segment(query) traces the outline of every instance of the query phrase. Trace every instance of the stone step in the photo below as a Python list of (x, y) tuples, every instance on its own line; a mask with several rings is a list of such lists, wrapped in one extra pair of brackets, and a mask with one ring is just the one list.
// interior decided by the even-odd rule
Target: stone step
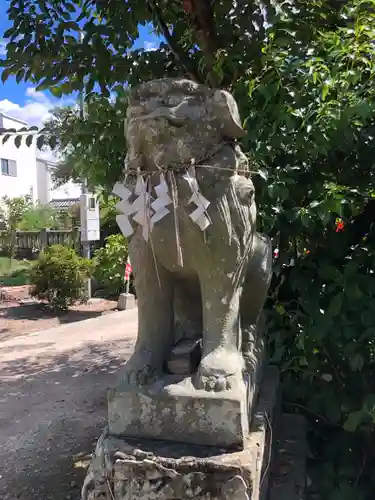
[(305, 500), (307, 443), (306, 432), (306, 421), (302, 416), (284, 413), (280, 415), (275, 435), (274, 446), (274, 455), (271, 468), (269, 482), (270, 492), (269, 490), (268, 500)]

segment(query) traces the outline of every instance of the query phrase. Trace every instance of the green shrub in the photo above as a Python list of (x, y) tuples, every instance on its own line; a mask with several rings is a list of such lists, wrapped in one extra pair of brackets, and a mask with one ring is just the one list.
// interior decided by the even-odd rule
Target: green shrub
[(52, 245), (40, 254), (39, 258), (35, 265), (30, 271), (30, 279), (34, 286), (31, 294), (42, 300), (47, 300), (52, 307), (61, 310), (65, 310), (72, 305), (78, 300), (84, 302), (84, 284), (86, 279), (92, 275), (93, 267), (93, 262), (78, 256), (73, 249), (60, 245)]
[(104, 295), (110, 297), (117, 297), (124, 289), (124, 275), (128, 252), (127, 243), (125, 237), (121, 234), (112, 234), (105, 239), (105, 246), (96, 250), (94, 254), (95, 264), (95, 278), (98, 283), (98, 288), (102, 293)]

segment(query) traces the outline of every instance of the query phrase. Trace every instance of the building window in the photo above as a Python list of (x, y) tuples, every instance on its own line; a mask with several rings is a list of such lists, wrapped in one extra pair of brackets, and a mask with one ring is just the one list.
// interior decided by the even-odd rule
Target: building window
[(1, 159), (1, 174), (4, 175), (10, 175), (9, 160), (5, 159)]
[(17, 177), (17, 165), (16, 161), (12, 160), (5, 159), (1, 159), (1, 175), (8, 176)]

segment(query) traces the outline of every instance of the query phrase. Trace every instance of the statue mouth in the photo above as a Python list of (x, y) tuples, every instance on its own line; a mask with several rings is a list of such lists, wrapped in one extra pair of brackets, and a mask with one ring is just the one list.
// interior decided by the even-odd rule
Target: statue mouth
[(137, 120), (143, 122), (143, 121), (156, 120), (163, 118), (168, 121), (169, 124), (175, 127), (181, 127), (185, 125), (188, 118), (184, 115), (178, 113), (178, 108), (176, 107), (173, 108), (169, 107), (161, 107), (154, 111), (145, 115), (140, 115), (135, 118)]

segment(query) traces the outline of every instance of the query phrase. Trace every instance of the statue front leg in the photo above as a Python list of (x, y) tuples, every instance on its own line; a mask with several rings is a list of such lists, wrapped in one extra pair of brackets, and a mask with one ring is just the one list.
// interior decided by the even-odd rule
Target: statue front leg
[(221, 391), (235, 387), (243, 381), (244, 360), (240, 348), (240, 320), (239, 309), (242, 286), (234, 284), (232, 277), (215, 270), (215, 273), (201, 273), (200, 277), (201, 281), (203, 318), (203, 335), (202, 358), (196, 378), (196, 385), (199, 389)]
[(154, 259), (152, 249), (138, 233), (132, 239), (129, 245), (129, 252), (134, 271), (138, 310), (138, 335), (133, 355), (126, 364), (123, 379), (125, 383), (138, 386), (148, 384), (162, 372), (164, 363), (171, 349), (173, 342), (173, 324), (174, 320), (173, 307), (173, 290), (171, 274)]

